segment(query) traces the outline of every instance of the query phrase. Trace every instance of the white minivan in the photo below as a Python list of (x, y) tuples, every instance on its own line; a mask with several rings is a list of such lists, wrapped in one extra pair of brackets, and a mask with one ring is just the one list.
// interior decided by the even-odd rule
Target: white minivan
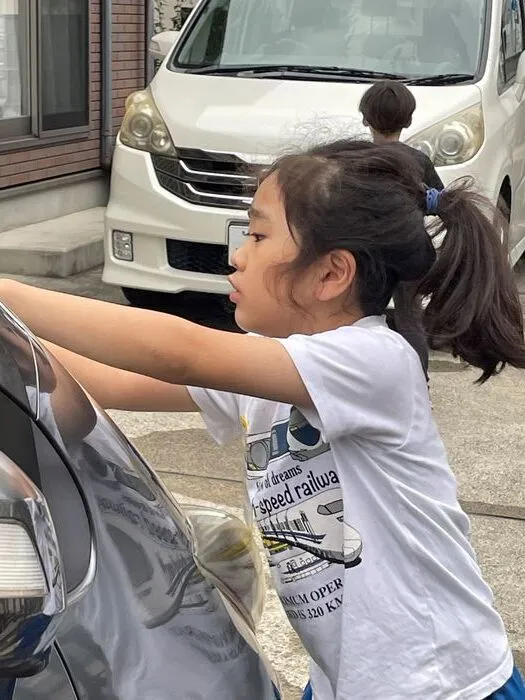
[(495, 203), (500, 203), (510, 214), (509, 255), (514, 265), (525, 249), (525, 103), (524, 0), (200, 0), (179, 34), (171, 32), (152, 38), (152, 53), (165, 57), (148, 89), (130, 95), (115, 150), (106, 222), (104, 282), (121, 286), (131, 303), (145, 304), (151, 292), (200, 292), (228, 294), (229, 258), (247, 224), (246, 211), (256, 184), (249, 165), (269, 163), (282, 152), (323, 140), (364, 132), (357, 109), (361, 96), (373, 81), (387, 77), (403, 81), (413, 92), (418, 103), (413, 123), (405, 135), (408, 143), (427, 152), (445, 183), (471, 174)]

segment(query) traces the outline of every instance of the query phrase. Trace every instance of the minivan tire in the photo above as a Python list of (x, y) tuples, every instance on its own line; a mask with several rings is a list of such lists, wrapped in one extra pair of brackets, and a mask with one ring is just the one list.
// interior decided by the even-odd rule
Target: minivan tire
[(179, 304), (175, 294), (152, 291), (126, 287), (122, 287), (122, 293), (131, 306), (146, 309), (163, 311), (169, 309), (175, 311)]

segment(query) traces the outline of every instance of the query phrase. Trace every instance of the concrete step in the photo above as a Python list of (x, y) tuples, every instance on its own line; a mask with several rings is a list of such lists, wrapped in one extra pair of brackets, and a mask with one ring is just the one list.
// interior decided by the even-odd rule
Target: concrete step
[(103, 258), (104, 207), (96, 207), (58, 218), (5, 231), (0, 233), (0, 273), (62, 278), (91, 269), (102, 264)]

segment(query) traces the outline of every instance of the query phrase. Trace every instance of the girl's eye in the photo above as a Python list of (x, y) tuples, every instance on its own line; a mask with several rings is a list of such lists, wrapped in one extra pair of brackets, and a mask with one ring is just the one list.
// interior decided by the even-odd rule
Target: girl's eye
[(247, 232), (243, 234), (243, 235), (247, 237), (251, 237), (256, 243), (261, 241), (264, 237), (264, 235), (253, 232), (247, 231)]

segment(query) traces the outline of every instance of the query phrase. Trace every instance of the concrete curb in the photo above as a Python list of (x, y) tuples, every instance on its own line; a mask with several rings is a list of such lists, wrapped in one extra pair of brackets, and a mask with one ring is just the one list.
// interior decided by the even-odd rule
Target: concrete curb
[(0, 233), (0, 273), (64, 278), (93, 268), (102, 264), (104, 255), (103, 241), (104, 231), (104, 207), (96, 207), (59, 218), (25, 226)]

